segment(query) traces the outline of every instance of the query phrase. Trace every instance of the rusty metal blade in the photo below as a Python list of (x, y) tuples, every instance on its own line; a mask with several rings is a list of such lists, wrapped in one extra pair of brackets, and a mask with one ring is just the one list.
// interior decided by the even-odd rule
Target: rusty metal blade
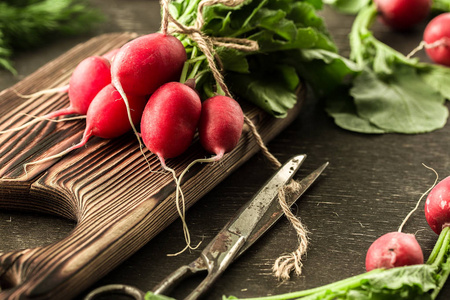
[[(277, 222), (284, 213), (278, 201), (274, 201), (271, 206), (266, 213), (255, 227), (255, 229), (249, 236), (246, 242), (239, 252), (236, 257), (241, 255), (244, 252)], [(286, 195), (286, 201), (290, 208), (304, 193), (316, 180), (328, 165), (328, 162), (322, 165), (299, 182), (301, 188), (294, 194)]]

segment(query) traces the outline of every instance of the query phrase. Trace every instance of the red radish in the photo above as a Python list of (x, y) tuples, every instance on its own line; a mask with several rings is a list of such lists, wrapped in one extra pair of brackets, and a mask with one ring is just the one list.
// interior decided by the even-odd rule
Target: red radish
[(441, 232), (444, 227), (450, 226), (450, 176), (441, 181), (432, 189), (427, 198), (425, 205), (425, 216), (428, 223), (432, 230), (438, 234)]
[(170, 82), (163, 85), (153, 93), (145, 107), (142, 117), (141, 124), (141, 134), (144, 143), (149, 150), (158, 156), (164, 168), (166, 168), (165, 162), (165, 158), (172, 158), (181, 154), (188, 148), (192, 141), (199, 121), (201, 110), (201, 101), (197, 93), (190, 87), (178, 82)]
[[(165, 162), (165, 159), (175, 157), (187, 150), (193, 139), (197, 127), (201, 112), (201, 101), (196, 91), (189, 86), (178, 82), (170, 82), (163, 85), (153, 93), (145, 107), (141, 121), (141, 134), (143, 142), (150, 151), (157, 155), (164, 169), (171, 172), (176, 185), (176, 203), (178, 212), (182, 221), (187, 247), (194, 249), (190, 244), (190, 237), (185, 220), (184, 197), (174, 170), (168, 167)], [(180, 207), (179, 200), (180, 194), (182, 199), (182, 208)]]
[(112, 78), (112, 82), (119, 91), (119, 85), (125, 94), (144, 95), (149, 95), (166, 82), (179, 80), (183, 66), (187, 58), (185, 49), (181, 42), (173, 36), (160, 33), (152, 33), (135, 39), (122, 46), (115, 56), (111, 66)]
[[(180, 187), (183, 177), (192, 166), (198, 162), (205, 163), (217, 161), (221, 159), (225, 153), (234, 149), (238, 142), (242, 133), (244, 119), (244, 115), (241, 108), (237, 102), (231, 98), (219, 95), (208, 99), (203, 102), (199, 125), (199, 134), (200, 142), (207, 151), (215, 154), (214, 157), (197, 159), (189, 164), (176, 181), (177, 187), (176, 201), (178, 210), (184, 225), (185, 235), (187, 242), (186, 248), (191, 248), (189, 234), (184, 219), (184, 198)], [(180, 191), (183, 205), (182, 209), (178, 205)]]
[(217, 161), (221, 159), (225, 153), (229, 152), (235, 148), (241, 136), (244, 122), (244, 114), (239, 104), (233, 99), (226, 96), (219, 95), (210, 98), (203, 102), (202, 107), (198, 130), (200, 142), (205, 150), (216, 155), (210, 158), (203, 158), (195, 160), (188, 165), (186, 169), (182, 172), (179, 178), (179, 184), (185, 173), (197, 162), (205, 163)]
[(418, 264), (423, 264), (424, 261), (423, 252), (414, 235), (400, 232), (390, 232), (378, 238), (369, 248), (366, 255), (366, 270), (369, 271), (379, 268), (383, 268), (387, 269), (395, 267)]
[[(71, 76), (68, 87), (68, 94), (70, 103), (68, 107), (52, 112), (44, 116), (35, 119), (21, 126), (5, 130), (0, 132), (3, 133), (20, 130), (37, 122), (44, 119), (52, 119), (61, 116), (72, 114), (86, 115), (89, 106), (98, 92), (111, 82), (111, 77), (110, 64), (108, 60), (99, 56), (92, 56), (85, 59), (78, 64)], [(55, 92), (55, 90), (48, 90), (43, 92)], [(32, 94), (35, 96), (38, 94)]]
[[(87, 112), (86, 119), (86, 127), (81, 141), (77, 144), (56, 155), (48, 157), (39, 161), (26, 164), (25, 167), (32, 164), (36, 164), (51, 160), (62, 156), (85, 145), (91, 136), (95, 136), (106, 139), (115, 138), (120, 136), (131, 130), (131, 126), (128, 117), (126, 106), (119, 93), (111, 84), (107, 84), (94, 98)], [(140, 120), (146, 101), (146, 97), (142, 96), (128, 95), (131, 115), (134, 124), (138, 124)]]
[(218, 95), (204, 101), (202, 105), (202, 110), (199, 127), (199, 136), (201, 144), (208, 152), (216, 154), (216, 160), (220, 160), (225, 153), (230, 151), (235, 148), (240, 138), (242, 132), (244, 121), (244, 114), (239, 104), (233, 99), (222, 95)]
[(446, 66), (450, 66), (450, 13), (444, 13), (439, 15), (430, 21), (426, 27), (424, 33), (423, 39), (426, 44), (425, 48), (428, 55), (435, 63), (441, 64)]
[[(86, 117), (86, 123), (85, 138), (89, 135), (107, 139), (116, 138), (126, 133), (131, 130), (131, 127), (127, 117), (126, 107), (119, 93), (112, 84), (109, 84), (99, 92), (92, 102), (88, 110)], [(128, 95), (132, 119), (135, 125), (139, 124), (147, 99), (147, 97), (143, 96)]]
[(106, 86), (111, 83), (111, 74), (110, 63), (106, 58), (98, 56), (91, 56), (82, 61), (75, 69), (72, 74), (69, 83), (69, 90), (68, 90), (70, 105), (65, 112), (67, 114), (77, 114), (84, 115), (86, 114), (91, 103), (96, 95)]
[(422, 250), (414, 235), (401, 232), (404, 225), (409, 218), (418, 208), (421, 201), (425, 195), (435, 187), (439, 176), (435, 170), (423, 164), (428, 169), (432, 170), (436, 174), (436, 179), (432, 186), (419, 198), (413, 210), (411, 210), (403, 221), (397, 232), (391, 232), (384, 235), (379, 238), (370, 246), (366, 256), (366, 270), (369, 271), (378, 268), (390, 268), (418, 264), (422, 264), (424, 261)]
[(429, 15), (431, 8), (432, 0), (374, 0), (374, 4), (375, 3), (380, 14), (380, 18), (383, 23), (394, 29), (399, 30), (403, 30), (408, 29), (412, 27), (425, 19)]

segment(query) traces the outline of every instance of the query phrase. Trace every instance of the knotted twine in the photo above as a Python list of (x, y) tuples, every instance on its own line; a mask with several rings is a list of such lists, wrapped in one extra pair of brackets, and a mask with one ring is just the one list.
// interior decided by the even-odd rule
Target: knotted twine
[[(170, 0), (160, 0), (162, 12), (161, 32), (165, 34), (179, 33), (188, 35), (197, 45), (200, 50), (204, 54), (214, 78), (217, 84), (227, 97), (233, 98), (225, 82), (222, 74), (217, 65), (221, 65), (219, 57), (213, 54), (214, 46), (226, 47), (248, 52), (257, 51), (259, 47), (257, 42), (249, 39), (218, 37), (213, 37), (205, 35), (201, 30), (204, 24), (203, 13), (204, 7), (213, 5), (220, 4), (230, 7), (235, 7), (243, 4), (246, 0), (204, 0), (200, 1), (197, 11), (197, 16), (194, 26), (186, 26), (180, 23), (170, 14), (169, 7)], [(297, 192), (301, 187), (299, 183), (292, 179), (289, 184), (279, 189), (278, 196), (279, 203), (288, 219), (294, 228), (297, 234), (299, 242), (299, 246), (295, 251), (283, 255), (277, 258), (272, 268), (275, 276), (280, 280), (286, 280), (290, 278), (289, 274), (293, 271), (299, 276), (302, 271), (302, 256), (306, 254), (308, 243), (307, 230), (300, 220), (291, 211), (289, 206), (286, 201), (286, 197)], [(268, 149), (265, 145), (254, 123), (244, 114), (244, 120), (251, 132), (263, 154), (275, 168), (280, 168), (282, 165), (278, 160)], [(174, 25), (170, 29), (169, 25)]]

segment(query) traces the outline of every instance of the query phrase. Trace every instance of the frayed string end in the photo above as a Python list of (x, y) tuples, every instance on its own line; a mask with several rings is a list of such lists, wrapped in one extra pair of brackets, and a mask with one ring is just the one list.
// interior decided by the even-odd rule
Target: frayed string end
[(301, 275), (303, 263), (302, 262), (302, 257), (306, 254), (309, 242), (308, 241), (308, 231), (301, 221), (291, 211), (289, 206), (286, 201), (286, 194), (294, 193), (302, 187), (297, 181), (293, 180), (287, 185), (279, 191), (278, 195), (279, 201), (284, 213), (296, 231), (298, 237), (299, 245), (297, 249), (291, 253), (285, 254), (276, 259), (272, 269), (275, 277), (279, 280), (286, 280), (290, 279), (290, 274), (294, 271), (297, 276)]

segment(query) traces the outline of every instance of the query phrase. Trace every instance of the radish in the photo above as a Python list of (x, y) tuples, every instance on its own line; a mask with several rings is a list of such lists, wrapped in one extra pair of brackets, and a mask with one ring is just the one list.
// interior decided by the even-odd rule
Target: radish
[(66, 114), (77, 114), (84, 115), (86, 114), (91, 103), (96, 95), (106, 86), (111, 83), (111, 77), (110, 62), (106, 58), (98, 56), (91, 56), (82, 61), (75, 69), (73, 72), (69, 82), (69, 88), (68, 93), (70, 102), (70, 106), (63, 112)]
[(427, 168), (433, 171), (436, 175), (436, 179), (432, 186), (420, 197), (415, 206), (404, 219), (397, 232), (391, 232), (384, 235), (375, 240), (369, 248), (366, 255), (366, 270), (368, 271), (379, 268), (383, 268), (387, 269), (396, 267), (419, 264), (423, 264), (424, 259), (422, 250), (414, 235), (401, 232), (404, 225), (409, 218), (418, 208), (421, 201), (425, 195), (435, 187), (438, 179), (438, 175), (436, 171), (428, 166), (424, 165)]
[[(96, 136), (102, 138), (109, 139), (118, 137), (128, 132), (131, 128), (126, 107), (119, 93), (112, 84), (108, 84), (94, 98), (87, 112), (86, 119), (86, 127), (81, 141), (58, 154), (24, 165), (25, 169), (29, 165), (41, 163), (61, 157), (68, 153), (85, 145), (91, 136)], [(146, 96), (128, 95), (130, 110), (130, 114), (134, 124), (138, 124), (140, 120), (142, 113), (146, 103)]]
[(379, 268), (383, 268), (387, 269), (395, 267), (418, 264), (422, 264), (424, 261), (422, 250), (414, 235), (400, 232), (391, 232), (383, 235), (373, 242), (367, 251), (365, 265), (366, 263), (366, 270), (369, 271)]
[[(109, 84), (99, 92), (92, 102), (88, 110), (86, 117), (86, 128), (84, 138), (86, 141), (91, 136), (96, 136), (102, 138), (109, 139), (118, 137), (132, 130), (127, 118), (126, 108), (119, 93), (112, 84)], [(133, 124), (139, 124), (147, 99), (148, 98), (145, 96), (128, 95), (132, 120), (133, 120)]]
[(200, 162), (204, 163), (217, 161), (221, 159), (225, 153), (229, 152), (235, 148), (241, 136), (244, 122), (244, 114), (239, 104), (233, 99), (226, 96), (218, 95), (208, 99), (202, 103), (202, 109), (198, 129), (200, 142), (205, 150), (216, 155), (212, 156), (214, 157), (198, 159), (190, 163), (186, 169), (180, 174), (179, 181), (181, 182), (183, 176), (195, 163)]
[(167, 169), (165, 159), (175, 157), (181, 154), (188, 148), (192, 141), (199, 121), (201, 110), (201, 101), (195, 90), (188, 86), (178, 82), (170, 82), (163, 85), (153, 93), (145, 107), (142, 117), (141, 124), (141, 135), (144, 143), (149, 150), (158, 156), (163, 167)]
[(450, 226), (450, 176), (449, 176), (438, 183), (433, 189), (428, 196), (425, 205), (425, 216), (428, 223), (432, 230), (438, 234), (440, 234), (443, 228)]
[(450, 66), (450, 13), (444, 13), (437, 16), (429, 22), (424, 31), (423, 39), (426, 45), (425, 46), (426, 52), (431, 59), (436, 63), (447, 66)]
[(235, 148), (240, 138), (242, 132), (244, 121), (244, 114), (239, 104), (233, 99), (222, 95), (218, 95), (208, 99), (202, 104), (202, 110), (199, 127), (199, 136), (201, 144), (207, 151), (216, 155), (214, 160), (220, 160), (226, 152), (228, 152)]
[(178, 80), (187, 57), (185, 49), (181, 42), (176, 38), (170, 35), (159, 33), (152, 33), (135, 39), (122, 46), (115, 56), (111, 66), (112, 78), (112, 82), (117, 89), (121, 88), (125, 94), (144, 95), (149, 95), (166, 82)]
[[(190, 238), (185, 219), (184, 196), (181, 190), (175, 171), (166, 165), (165, 159), (175, 157), (183, 153), (190, 145), (193, 139), (199, 120), (201, 112), (201, 101), (196, 91), (189, 86), (178, 82), (170, 82), (163, 85), (153, 93), (145, 107), (141, 121), (141, 136), (144, 143), (149, 150), (159, 157), (162, 167), (166, 170), (172, 173), (176, 187), (176, 204), (183, 226), (187, 247), (194, 249), (190, 244)], [(180, 207), (179, 200), (181, 194), (182, 208)]]
[[(199, 124), (199, 138), (202, 145), (208, 152), (215, 154), (213, 157), (197, 159), (190, 163), (177, 179), (175, 179), (177, 185), (176, 200), (177, 208), (182, 221), (187, 245), (180, 253), (189, 248), (194, 249), (197, 247), (191, 247), (189, 234), (185, 220), (184, 197), (180, 187), (183, 177), (193, 165), (200, 162), (205, 163), (219, 161), (227, 151), (228, 152), (235, 148), (240, 138), (242, 132), (244, 120), (244, 115), (240, 106), (236, 101), (229, 97), (219, 95), (210, 98), (203, 102)], [(179, 200), (180, 195), (182, 200), (182, 207), (180, 207)]]
[[(91, 56), (80, 62), (72, 73), (67, 89), (70, 103), (68, 107), (58, 110), (37, 118), (18, 127), (5, 130), (0, 132), (1, 133), (16, 131), (20, 130), (37, 122), (44, 119), (52, 119), (61, 116), (73, 114), (86, 115), (89, 106), (98, 92), (111, 82), (110, 62), (105, 58), (98, 56)], [(60, 88), (43, 91), (36, 93), (30, 96), (36, 96), (40, 94), (52, 92), (64, 92), (67, 87), (62, 87)]]
[(432, 1), (430, 0), (373, 0), (380, 14), (379, 19), (380, 17), (381, 22), (394, 29), (399, 30), (404, 30), (412, 27), (425, 19), (430, 13)]

